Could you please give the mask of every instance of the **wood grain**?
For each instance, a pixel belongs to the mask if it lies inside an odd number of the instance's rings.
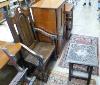
[[[64,22],[65,20],[64,19],[66,19],[64,18],[64,7],[65,7],[65,0],[41,0],[36,3],[32,5],[31,9],[32,8],[33,16],[34,16],[35,27],[37,27],[40,28],[50,33],[57,34],[59,35],[58,37],[59,37],[59,40],[58,40],[58,49],[62,49],[63,39],[62,38],[63,38]],[[39,34],[40,41],[46,41],[47,42],[47,41],[50,42],[50,39],[47,38],[48,38],[40,34]],[[61,36],[60,38],[59,36]],[[60,51],[59,51],[60,52]]]
[[[21,45],[18,43],[14,44],[16,43],[11,43],[3,41],[0,41],[0,48],[7,48],[9,52],[13,54],[13,55],[17,55],[15,54],[21,49]],[[2,69],[2,68],[9,60],[8,56],[0,49],[0,69]]]

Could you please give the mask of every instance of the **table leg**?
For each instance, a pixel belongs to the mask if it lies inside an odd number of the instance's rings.
[[[87,81],[87,85],[89,85],[90,84],[91,76],[93,70],[93,66],[89,66],[88,69],[89,67],[88,77]]]
[[[90,66],[87,66],[87,72],[89,73]]]
[[[71,81],[71,77],[73,70],[73,63],[69,63],[69,81]]]

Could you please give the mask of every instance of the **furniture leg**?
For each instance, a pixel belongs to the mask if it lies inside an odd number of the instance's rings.
[[[72,16],[71,25],[71,31],[73,27],[73,8],[72,11],[71,18]]]
[[[69,81],[71,81],[71,77],[73,70],[73,63],[69,63]]]
[[[87,66],[87,72],[89,73],[90,66]]]
[[[89,66],[89,70],[88,74],[87,85],[89,85],[90,84],[91,76],[93,68],[93,66]]]

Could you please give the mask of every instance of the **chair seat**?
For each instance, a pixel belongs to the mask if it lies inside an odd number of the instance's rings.
[[[48,60],[50,57],[55,48],[55,45],[54,45],[50,43],[40,42],[34,47],[36,48],[31,49],[34,51],[38,54],[43,56],[44,60],[44,62]],[[33,64],[38,65],[38,62],[35,61],[37,61],[30,53],[26,58],[25,60],[28,62],[32,63]]]
[[[28,48],[33,49],[35,47],[36,43],[34,41],[31,46]]]
[[[52,43],[39,42],[35,47],[33,50],[38,54],[42,55],[45,61],[46,59],[47,61],[47,58],[51,55],[55,48],[55,45],[51,44]]]

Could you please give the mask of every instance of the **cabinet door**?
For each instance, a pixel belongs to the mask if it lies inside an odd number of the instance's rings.
[[[33,14],[35,22],[35,26],[38,27],[40,27],[45,30],[52,33],[56,33],[56,17],[55,10],[51,9],[35,8],[33,8]]]

